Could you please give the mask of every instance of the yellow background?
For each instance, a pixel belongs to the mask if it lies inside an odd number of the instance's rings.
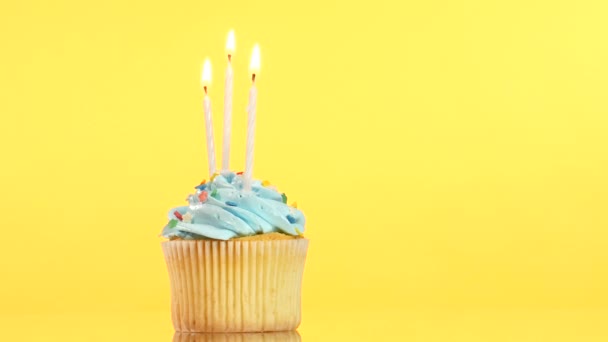
[[[369,310],[399,310],[403,308],[605,308],[608,304],[608,60],[608,5],[603,1],[375,1],[367,2],[314,0],[296,3],[275,1],[10,1],[0,3],[0,111],[2,243],[0,250],[0,313],[47,313],[153,311],[169,310],[168,281],[157,235],[165,223],[167,209],[184,203],[185,196],[207,173],[199,79],[203,57],[210,56],[213,66],[212,101],[218,161],[220,166],[225,35],[231,27],[236,31],[234,120],[231,163],[236,170],[243,169],[249,56],[254,42],[261,44],[262,71],[258,79],[258,109],[254,177],[271,180],[307,213],[307,236],[311,241],[304,285],[304,325],[308,312],[338,309]]]

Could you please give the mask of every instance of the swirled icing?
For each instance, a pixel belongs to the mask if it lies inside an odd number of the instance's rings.
[[[305,219],[302,212],[293,206],[288,206],[286,202],[287,198],[273,187],[258,181],[253,180],[251,192],[243,190],[243,176],[230,172],[225,172],[212,178],[210,182],[201,184],[196,187],[196,193],[188,196],[189,205],[176,207],[170,210],[168,214],[169,221],[162,231],[161,236],[171,239],[175,238],[188,239],[209,239],[226,240],[236,237],[241,237],[264,233],[277,232],[294,236],[304,234]]]

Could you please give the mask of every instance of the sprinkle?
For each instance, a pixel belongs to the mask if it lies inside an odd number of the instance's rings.
[[[242,171],[235,173],[238,175],[242,175],[245,173]]]
[[[299,236],[301,236],[304,234],[296,227],[294,227],[296,232]]]
[[[218,194],[217,189],[214,189],[211,194],[211,197],[216,198],[218,197]]]
[[[261,184],[262,186],[266,187],[270,185],[271,184],[268,180],[264,180]]]
[[[171,228],[175,228],[177,226],[178,220],[177,220],[174,219],[170,220],[168,225],[170,229]]]
[[[291,215],[287,215],[286,217],[289,222],[289,223],[293,224],[296,223],[296,218],[295,218]]]
[[[210,182],[213,182],[215,178],[219,175],[220,175],[220,174],[216,172],[216,173],[213,174],[210,178]]]
[[[183,215],[183,222],[187,223],[191,223],[192,221],[193,216],[192,215],[190,212],[187,212],[187,213]]]
[[[297,208],[297,202],[294,201],[291,206],[294,208]]]
[[[232,201],[226,201],[226,205],[233,206],[235,206],[236,208],[237,205],[238,204]]]
[[[285,193],[283,193],[281,194],[283,203],[287,203],[287,197]]]
[[[206,184],[206,180],[202,180],[200,184],[194,187],[196,188],[194,189],[203,190],[205,189],[207,185]]]
[[[207,191],[202,191],[198,196],[199,201],[201,202],[205,202],[207,200],[208,196],[208,195]]]
[[[183,216],[178,211],[174,211],[174,213],[173,213],[175,217],[181,221],[183,220]]]

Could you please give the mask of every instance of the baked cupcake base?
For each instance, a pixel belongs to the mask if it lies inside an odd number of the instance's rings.
[[[169,273],[171,286],[172,319],[175,330],[179,332],[254,332],[295,330],[301,321],[301,287],[308,242],[306,238],[273,238],[261,236],[254,239],[221,241],[215,240],[176,240],[163,242],[162,246]]]

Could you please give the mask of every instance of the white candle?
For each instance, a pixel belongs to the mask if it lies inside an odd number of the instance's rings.
[[[253,167],[254,138],[256,114],[257,92],[255,85],[256,74],[258,74],[260,69],[260,53],[259,46],[256,44],[253,49],[250,65],[250,72],[252,76],[252,83],[249,94],[248,119],[247,141],[246,152],[246,163],[244,184],[244,188],[247,192],[251,190]]]
[[[209,59],[206,59],[203,65],[203,69],[201,81],[205,94],[204,98],[203,103],[206,131],[209,174],[210,178],[215,172],[215,157],[214,146],[213,129],[211,111],[211,103],[208,94],[208,88],[210,84],[211,80],[211,65]]]
[[[234,32],[232,29],[228,34],[226,45],[226,51],[228,59],[228,63],[226,71],[225,82],[224,105],[223,149],[222,162],[222,171],[229,171],[230,155],[231,126],[232,114],[233,77],[233,72],[231,64],[231,60],[235,50],[235,41]]]

